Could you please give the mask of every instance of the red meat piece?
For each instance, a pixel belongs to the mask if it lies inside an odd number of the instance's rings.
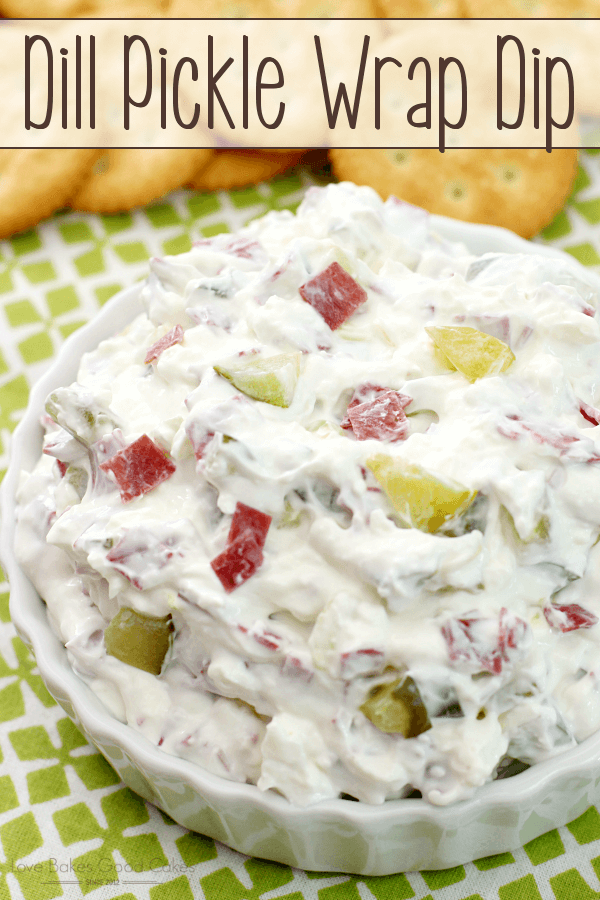
[[[265,542],[267,533],[271,523],[272,517],[260,511],[246,505],[238,501],[233,516],[227,541],[228,546],[245,532],[250,532],[257,544],[262,548]]]
[[[516,415],[505,416],[503,422],[497,426],[498,433],[512,440],[518,440],[526,434],[530,435],[533,441],[540,445],[548,445],[559,451],[560,456],[568,455],[574,458],[570,451],[574,451],[582,456],[578,461],[585,461],[589,462],[596,461],[593,451],[593,445],[588,439],[586,444],[582,443],[582,439],[579,435],[574,433],[570,434],[557,423],[546,423],[542,422],[533,424],[523,421]],[[580,412],[585,415],[582,407]]]
[[[596,425],[600,424],[600,411],[594,407],[580,400],[579,402],[580,406],[580,412],[583,417],[592,424]]]
[[[552,627],[557,627],[564,633],[584,628],[589,628],[598,623],[598,617],[591,612],[585,609],[577,603],[561,605],[555,604],[544,607],[544,614],[548,624]],[[556,615],[556,612],[563,614],[564,615]]]
[[[341,423],[341,427],[352,430],[352,424],[349,415],[349,411],[357,406],[365,403],[374,401],[383,395],[390,393],[394,393],[397,397],[397,401],[404,410],[412,401],[411,397],[400,392],[371,383],[364,383],[356,388],[348,405],[346,413]]]
[[[182,342],[184,334],[182,326],[178,324],[149,348],[146,354],[144,362],[147,364],[157,359],[168,348],[178,343]]]
[[[215,436],[214,432],[207,431],[193,422],[186,425],[186,431],[191,442],[196,460],[201,460],[208,445]]]
[[[312,680],[313,672],[305,666],[298,657],[286,656],[282,661],[280,667],[282,675],[287,676],[308,682]]]
[[[402,402],[397,392],[389,390],[378,395],[375,399],[349,407],[347,411],[347,416],[353,432],[358,440],[374,439],[392,442],[403,440],[408,436],[409,425]]]
[[[231,242],[227,247],[227,252],[238,257],[248,259],[254,259],[260,255],[264,256],[265,252],[260,244],[256,241],[241,238]]]
[[[238,501],[232,518],[225,551],[211,561],[211,566],[220,580],[225,590],[229,593],[253,575],[263,562],[262,550],[272,517]]]
[[[160,447],[155,444],[145,433],[130,445],[119,451],[107,461],[100,464],[100,469],[106,472],[112,472],[121,493],[121,501],[127,502],[148,492],[167,479],[175,472],[176,467]]]
[[[119,543],[108,551],[106,560],[113,564],[113,568],[122,575],[138,590],[144,590],[156,582],[156,573],[165,568],[174,556],[183,558],[184,554],[176,545],[178,540],[171,534],[166,533],[155,535],[143,528],[132,528],[125,532]]]
[[[226,550],[213,559],[210,564],[228,594],[238,587],[254,574],[263,562],[262,549],[249,531],[246,531],[227,546]]]
[[[497,620],[490,618],[467,617],[450,620],[442,626],[442,633],[447,643],[451,661],[465,664],[476,671],[487,671],[493,674],[500,674],[505,663],[510,663],[512,655],[519,647],[525,636],[528,627],[526,622],[509,612],[506,608],[502,608]]]
[[[267,631],[252,634],[256,642],[267,649],[275,651],[279,649],[281,640],[281,637],[272,632]]]
[[[353,314],[358,307],[367,300],[367,293],[337,262],[333,262],[330,266],[300,287],[299,292],[302,298],[312,306],[323,318],[332,330],[336,329]]]
[[[374,648],[360,648],[352,651],[342,652],[340,661],[342,677],[349,680],[359,675],[375,674],[382,671],[385,658],[384,651]]]

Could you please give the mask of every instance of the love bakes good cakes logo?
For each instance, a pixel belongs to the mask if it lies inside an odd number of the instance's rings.
[[[181,861],[171,860],[165,863],[165,856],[158,856],[139,859],[134,864],[116,862],[111,854],[95,856],[93,862],[82,858],[62,858],[52,857],[42,862],[30,863],[9,859],[8,871],[18,876],[25,875],[34,880],[39,880],[40,886],[47,884],[55,885],[57,881],[63,886],[71,884],[79,885],[83,888],[91,889],[95,886],[119,885],[123,886],[161,884],[165,879],[176,877],[189,871],[189,867]]]
[[[303,146],[367,147],[473,147],[522,146],[537,147],[578,146],[577,114],[586,112],[587,82],[595,77],[600,21],[522,20],[268,20],[235,20],[87,20],[69,21],[37,20],[14,22],[0,29],[0,81],[12,107],[11,128],[3,142],[16,146],[214,146],[290,147]]]

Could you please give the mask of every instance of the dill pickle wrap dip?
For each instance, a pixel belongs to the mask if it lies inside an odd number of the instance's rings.
[[[371,804],[421,793],[431,804],[447,804],[469,797],[480,785],[560,753],[600,728],[597,670],[600,635],[600,336],[594,278],[569,259],[509,254],[474,255],[435,236],[426,213],[391,198],[384,204],[370,188],[342,184],[310,189],[297,214],[273,212],[237,233],[200,241],[185,255],[153,260],[142,294],[147,312],[82,359],[77,381],[48,397],[43,454],[33,473],[24,473],[19,493],[18,556],[42,597],[74,668],[114,714],[159,746],[224,777],[278,792],[300,806],[343,794]]]

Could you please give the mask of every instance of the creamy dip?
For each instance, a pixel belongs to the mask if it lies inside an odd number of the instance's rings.
[[[297,213],[273,212],[237,233],[200,241],[185,255],[153,260],[141,293],[147,312],[82,359],[76,383],[50,395],[43,454],[33,473],[24,473],[19,491],[18,556],[46,603],[53,626],[65,645],[72,665],[114,714],[168,752],[191,760],[225,778],[258,784],[302,805],[343,794],[372,804],[420,793],[434,805],[468,798],[480,785],[570,748],[600,728],[600,544],[600,346],[596,280],[574,261],[535,255],[487,254],[479,258],[437,237],[426,213],[391,198],[384,204],[371,189],[346,183],[310,189]],[[126,613],[134,618],[121,652],[115,635]],[[140,668],[147,649],[159,674]]]

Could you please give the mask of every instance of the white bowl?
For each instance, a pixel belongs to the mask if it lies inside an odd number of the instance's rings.
[[[547,831],[571,821],[600,799],[600,732],[554,759],[541,763],[514,777],[482,786],[473,798],[445,808],[434,807],[419,799],[392,800],[378,806],[338,799],[299,809],[274,792],[263,793],[255,786],[226,781],[185,760],[167,754],[126,725],[114,719],[91,689],[72,672],[65,649],[50,627],[43,601],[19,566],[14,556],[15,497],[20,469],[31,470],[41,453],[42,431],[39,421],[48,392],[75,379],[81,355],[127,324],[141,309],[138,285],[114,296],[91,323],[68,338],[54,363],[32,390],[29,406],[13,437],[11,463],[1,488],[2,518],[0,553],[11,584],[11,615],[18,633],[34,654],[42,677],[52,695],[133,790],[161,808],[182,825],[219,840],[244,853],[311,870],[381,875],[410,870],[446,868],[495,853],[511,850]],[[432,216],[432,229],[448,239],[463,241],[472,252],[500,251],[562,256],[560,252],[524,241],[506,230],[467,224]]]

